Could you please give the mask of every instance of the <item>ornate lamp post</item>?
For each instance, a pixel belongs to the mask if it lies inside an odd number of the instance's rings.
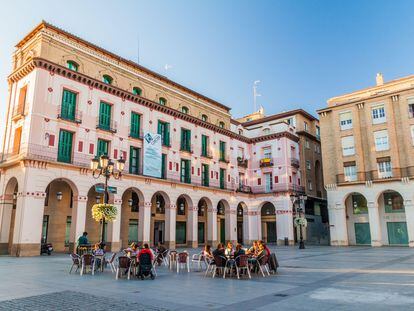
[[[115,164],[107,155],[102,155],[98,158],[93,158],[91,161],[90,167],[92,171],[93,178],[97,179],[104,175],[105,180],[104,187],[104,204],[109,204],[108,181],[112,176],[116,179],[120,179],[123,170],[125,165],[125,160],[121,158],[117,160],[115,160],[116,164],[116,169],[114,169]],[[104,245],[104,231],[105,217],[103,217],[101,221],[101,246],[103,249]],[[98,204],[98,195],[96,198]]]
[[[306,195],[294,196],[296,195],[291,195],[290,197],[293,205],[295,208],[296,204],[294,203],[299,202],[299,207],[296,207],[296,212],[299,216],[295,218],[295,223],[300,229],[300,236],[299,249],[305,249],[305,246],[303,238],[303,227],[306,226],[306,219],[303,218],[305,201],[307,200],[307,196]]]

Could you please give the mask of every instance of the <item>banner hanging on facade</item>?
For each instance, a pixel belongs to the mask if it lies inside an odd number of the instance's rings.
[[[162,158],[161,135],[148,132],[145,132],[143,141],[144,141],[143,147],[144,151],[143,164],[143,174],[149,176],[161,178]]]

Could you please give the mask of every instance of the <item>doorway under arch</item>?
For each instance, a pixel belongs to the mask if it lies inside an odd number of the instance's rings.
[[[276,218],[276,210],[274,205],[270,202],[264,202],[260,210],[261,216],[261,218],[262,240],[269,244],[272,244],[277,243],[277,239]]]
[[[15,222],[16,213],[19,187],[18,188],[18,183],[17,178],[13,177],[8,180],[5,190],[3,209],[1,213],[0,226],[0,255],[12,254],[12,249],[14,236]]]

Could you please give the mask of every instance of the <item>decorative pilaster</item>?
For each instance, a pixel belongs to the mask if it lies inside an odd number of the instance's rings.
[[[138,240],[143,242],[141,243],[148,243],[150,242],[151,218],[151,208],[152,206],[151,201],[146,201],[139,209],[139,217],[138,236]]]
[[[176,204],[172,203],[168,204],[170,206],[166,205],[165,212],[165,243],[167,248],[171,249],[175,249],[176,245],[176,214],[176,208],[177,210]]]
[[[348,246],[348,235],[347,230],[346,215],[345,206],[339,202],[334,205],[329,205],[328,207],[331,241],[331,246]]]
[[[215,208],[208,208],[207,211],[207,244],[211,245],[213,248],[216,247],[218,239],[217,236],[217,209]]]
[[[87,203],[87,196],[78,196],[73,198],[73,210],[72,214],[76,217],[73,217],[72,222],[70,236],[69,250],[72,252],[74,251],[77,243],[78,238],[82,235],[85,230],[86,219]]]
[[[405,208],[405,212],[406,218],[407,227],[409,243],[409,247],[414,247],[414,204],[412,200],[405,200],[404,204]]]
[[[371,246],[375,247],[379,247],[382,246],[381,229],[381,222],[380,220],[378,204],[375,202],[372,201],[368,202],[368,211],[369,221],[371,240]]]

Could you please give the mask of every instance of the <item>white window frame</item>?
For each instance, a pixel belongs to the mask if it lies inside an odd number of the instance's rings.
[[[355,165],[353,166],[345,166],[344,169],[344,178],[346,182],[350,182],[358,180],[357,179],[357,169]]]
[[[310,149],[310,143],[308,139],[305,140],[305,145],[306,149]]]
[[[311,190],[312,192],[313,188],[311,180],[308,180],[308,186],[309,190]]]
[[[309,170],[311,170],[311,164],[310,160],[306,160],[306,168]]]
[[[412,144],[414,147],[414,125],[411,125],[411,132]]]
[[[380,130],[382,131],[378,131],[374,132],[374,139],[375,147],[376,151],[382,151],[389,150],[389,138],[388,131],[386,130]]]
[[[309,131],[309,127],[307,122],[305,120],[304,123],[304,129],[307,133]]]
[[[263,158],[270,158],[271,160],[272,156],[272,150],[271,146],[265,146],[267,147],[263,147]]]
[[[353,124],[352,113],[351,111],[344,111],[339,113],[340,128],[341,130],[345,130],[352,129],[353,128]],[[345,115],[346,114],[350,114],[350,118],[342,120],[341,121],[341,116]]]
[[[353,135],[349,136],[345,136],[341,138],[341,142],[342,154],[344,156],[350,156],[355,155],[355,140]],[[348,146],[346,143],[344,147],[344,142],[347,142],[347,140],[351,141],[352,139],[352,147],[350,143]]]
[[[378,124],[385,123],[386,121],[386,114],[385,107],[382,103],[381,105],[372,106],[371,109],[372,124]]]
[[[378,174],[379,178],[391,178],[393,174],[392,173],[392,166],[390,161],[386,161],[388,162],[381,162],[377,163],[378,169]]]

